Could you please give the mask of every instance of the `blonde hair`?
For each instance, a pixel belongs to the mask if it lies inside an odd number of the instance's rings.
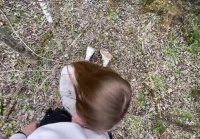
[[[109,130],[122,119],[126,112],[129,106],[131,98],[131,88],[129,83],[125,80],[118,74],[112,70],[108,68],[99,66],[88,62],[77,62],[73,64],[75,71],[75,75],[77,83],[75,86],[76,96],[77,97],[76,108],[78,115],[83,118],[88,128],[98,131],[105,131]]]

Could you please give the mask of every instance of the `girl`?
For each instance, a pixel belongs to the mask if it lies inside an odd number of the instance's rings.
[[[131,98],[131,88],[128,82],[119,75],[112,70],[106,67],[102,67],[88,62],[77,62],[63,68],[61,72],[60,85],[60,92],[64,108],[71,114],[69,114],[65,111],[57,109],[53,111],[51,109],[40,123],[38,129],[36,123],[33,123],[22,129],[22,131],[12,136],[10,139],[76,139],[110,139],[109,135],[107,132],[111,130],[124,116],[129,106]]]

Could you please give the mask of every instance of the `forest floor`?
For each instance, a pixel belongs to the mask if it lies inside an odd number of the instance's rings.
[[[46,108],[60,106],[60,100],[58,88],[60,69],[64,66],[74,61],[84,60],[86,49],[88,45],[99,50],[106,47],[113,56],[109,66],[118,72],[131,83],[133,91],[133,98],[129,112],[114,132],[114,137],[118,139],[195,139],[200,138],[200,106],[198,102],[200,95],[198,90],[200,86],[200,53],[189,51],[187,42],[182,31],[183,23],[177,20],[173,21],[169,30],[163,33],[160,26],[161,16],[154,13],[141,13],[142,6],[141,1],[134,1],[130,0],[124,1],[120,4],[116,11],[111,10],[107,1],[97,1],[89,0],[81,1],[75,0],[57,1],[53,3],[49,0],[50,11],[54,21],[52,25],[48,23],[39,6],[36,1],[22,0],[1,0],[0,26],[5,26],[11,30],[11,26],[24,42],[39,55],[45,57],[37,63],[32,63],[10,48],[3,43],[0,44],[0,138],[6,138],[26,124],[34,120],[39,120],[44,114]],[[101,57],[97,51],[93,57],[93,62],[102,64]],[[13,32],[13,36],[18,40],[19,39]]]

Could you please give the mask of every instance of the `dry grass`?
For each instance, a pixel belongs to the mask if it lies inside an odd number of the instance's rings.
[[[91,46],[97,49],[105,48],[109,50],[114,57],[109,66],[116,70],[131,83],[134,92],[132,104],[127,115],[119,126],[114,132],[116,139],[149,138],[153,137],[155,138],[172,139],[183,138],[194,139],[200,137],[199,130],[187,130],[187,127],[183,127],[168,120],[177,120],[183,124],[190,125],[199,125],[198,111],[196,109],[196,103],[191,95],[192,89],[199,88],[200,81],[199,70],[200,60],[199,53],[193,54],[184,46],[188,46],[181,29],[181,24],[177,23],[172,24],[168,34],[164,34],[160,32],[160,17],[153,13],[140,14],[141,5],[139,1],[125,1],[120,3],[119,7],[115,10],[111,10],[107,1],[58,1],[53,3],[49,2],[54,22],[53,26],[48,24],[40,9],[38,4],[34,2],[17,0],[18,1],[2,1],[4,6],[2,10],[6,15],[10,21],[13,27],[25,42],[29,46],[39,55],[46,58],[41,60],[36,64],[31,64],[25,59],[2,43],[0,49],[0,116],[0,135],[4,137],[9,136],[23,125],[35,119],[39,119],[44,113],[46,108],[60,106],[60,100],[58,90],[59,73],[61,67],[73,61],[83,60],[87,46]],[[5,27],[10,28],[5,18],[1,15],[0,23]],[[101,61],[98,52],[93,61],[100,64]],[[172,118],[164,119],[173,113]]]

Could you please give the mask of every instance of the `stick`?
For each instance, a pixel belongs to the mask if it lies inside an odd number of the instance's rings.
[[[30,51],[29,53],[30,55],[30,52],[36,56],[42,59],[48,60],[51,61],[56,61],[52,59],[48,59],[37,54],[27,45],[17,33],[13,27],[10,21],[2,10],[0,8],[0,11],[4,17],[7,21],[13,32],[19,39],[23,44],[25,47],[26,48]]]
[[[8,73],[13,72],[33,72],[37,71],[42,72],[52,72],[52,70],[28,70],[24,71],[16,70],[9,70],[7,71],[0,71],[0,74]]]
[[[0,8],[0,12],[3,14],[4,18],[8,21],[8,23],[12,30],[15,35],[17,36],[27,49],[29,49],[33,54],[37,55],[27,44],[23,41],[21,37],[17,34],[10,21],[1,9]]]

